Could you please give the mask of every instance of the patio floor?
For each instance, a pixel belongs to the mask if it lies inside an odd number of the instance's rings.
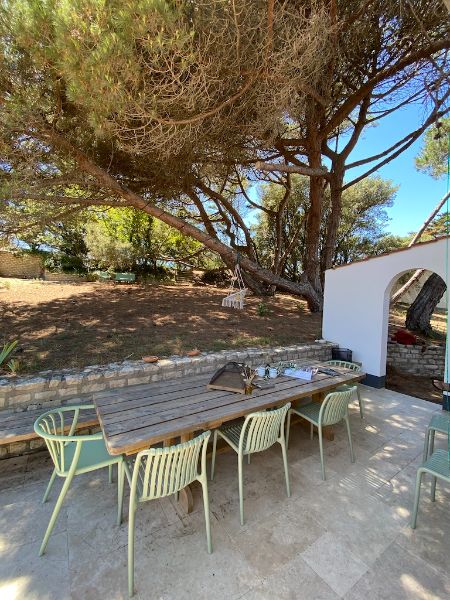
[[[264,599],[297,600],[446,599],[450,598],[450,489],[438,485],[435,505],[429,501],[429,481],[424,487],[416,532],[408,528],[416,468],[420,464],[425,430],[436,405],[390,391],[361,387],[366,403],[366,419],[362,422],[355,405],[350,414],[357,463],[350,464],[344,427],[337,427],[335,442],[326,442],[327,481],[321,482],[318,440],[310,441],[307,431],[297,426],[292,428],[289,455],[292,497],[286,498],[280,446],[253,457],[251,466],[244,465],[244,482],[246,526],[239,526],[236,455],[230,452],[218,454],[216,478],[210,485],[213,555],[207,555],[200,489],[194,488],[195,508],[191,515],[182,514],[172,499],[149,502],[137,508],[136,583],[138,599],[191,599],[260,600]],[[52,469],[46,452],[0,462],[0,596],[1,600],[127,599],[127,517],[120,528],[115,526],[116,486],[107,483],[107,471],[77,477],[65,503],[45,555],[40,559],[37,552],[59,489],[56,485],[49,502],[43,506],[40,501]]]

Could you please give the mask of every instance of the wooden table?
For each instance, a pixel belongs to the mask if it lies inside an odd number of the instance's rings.
[[[246,395],[216,390],[207,390],[206,385],[211,378],[212,374],[192,376],[97,393],[94,397],[94,402],[108,451],[111,455],[132,454],[162,442],[168,444],[176,443],[178,437],[183,441],[190,439],[194,432],[217,428],[223,423],[246,415],[252,412],[278,406],[310,396],[315,400],[321,400],[326,393],[343,383],[356,383],[364,377],[364,373],[332,367],[341,374],[335,377],[319,373],[310,382],[283,376],[272,381],[275,387],[263,390],[255,389],[251,395]],[[191,499],[184,499],[188,509]],[[327,434],[332,436],[332,430]]]

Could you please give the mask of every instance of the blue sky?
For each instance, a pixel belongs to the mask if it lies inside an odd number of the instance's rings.
[[[416,142],[406,151],[387,165],[379,170],[377,174],[387,179],[391,179],[399,188],[392,208],[388,209],[388,213],[391,220],[385,231],[398,235],[405,235],[409,232],[417,230],[447,190],[446,177],[436,181],[430,176],[416,170],[414,158],[419,152],[423,144],[422,138]],[[380,121],[378,126],[369,128],[363,133],[357,146],[350,156],[350,162],[381,152],[394,142],[400,139],[419,126],[422,121],[422,106],[412,105]],[[355,168],[347,172],[347,178],[352,179],[367,170],[367,166],[362,168]]]

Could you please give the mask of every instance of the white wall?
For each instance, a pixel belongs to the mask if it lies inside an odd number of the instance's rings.
[[[432,242],[419,244],[410,248],[329,270],[325,274],[325,290],[322,335],[324,339],[337,343],[341,346],[353,350],[353,359],[362,363],[364,371],[375,378],[383,378],[386,372],[386,354],[390,297],[393,284],[402,273],[419,268],[437,272],[446,282],[446,253],[449,253],[450,243],[444,238]]]

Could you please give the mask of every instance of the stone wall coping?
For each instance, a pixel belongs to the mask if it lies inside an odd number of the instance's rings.
[[[0,409],[8,408],[12,405],[40,402],[64,397],[77,396],[98,391],[100,384],[105,389],[153,381],[165,378],[171,374],[203,372],[211,371],[229,361],[248,362],[256,366],[260,362],[275,362],[286,360],[318,357],[330,353],[335,344],[329,342],[325,343],[302,344],[279,347],[257,347],[230,349],[217,352],[204,352],[194,357],[175,355],[160,359],[157,363],[146,363],[142,360],[136,361],[126,360],[103,365],[90,365],[80,369],[64,369],[56,371],[49,370],[26,376],[14,376],[8,375],[0,378]]]

